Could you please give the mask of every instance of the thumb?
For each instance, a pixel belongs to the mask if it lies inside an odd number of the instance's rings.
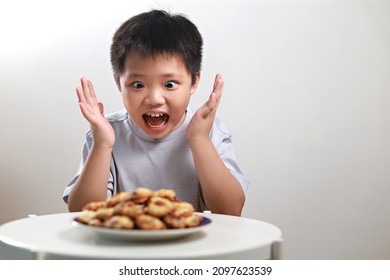
[[[103,103],[99,102],[98,101],[98,106],[101,114],[103,115],[104,113],[104,108]]]

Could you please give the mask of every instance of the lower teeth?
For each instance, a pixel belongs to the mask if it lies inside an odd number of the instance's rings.
[[[153,128],[158,128],[164,125],[166,123],[163,123],[159,125],[153,125],[149,123],[148,124],[149,126]]]

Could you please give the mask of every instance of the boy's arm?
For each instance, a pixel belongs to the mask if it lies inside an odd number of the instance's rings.
[[[92,201],[104,201],[107,197],[107,189],[111,155],[111,150],[103,150],[92,147],[90,151],[82,171],[80,174],[71,191],[68,198],[68,208],[70,212],[81,211],[83,206]]]
[[[92,146],[82,171],[74,185],[69,195],[68,202],[68,207],[69,211],[81,211],[82,207],[89,202],[94,201],[101,201],[106,199],[112,147],[115,141],[115,135],[112,127],[103,114],[103,105],[97,101],[92,83],[82,77],[81,82],[82,87],[78,87],[76,90],[78,96],[80,108],[83,115],[90,123],[93,140]]]
[[[187,129],[187,135],[192,152],[195,165],[202,189],[205,202],[211,212],[225,214],[240,216],[244,204],[245,198],[244,193],[238,180],[231,174],[218,154],[209,136],[215,117],[220,98],[222,94],[223,84],[222,76],[218,74],[216,77],[213,90],[208,101],[202,107],[198,109],[191,121]]]

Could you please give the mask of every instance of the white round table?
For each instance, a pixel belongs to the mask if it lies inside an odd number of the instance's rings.
[[[280,258],[280,246],[282,242],[280,229],[273,225],[262,221],[241,217],[213,214],[201,214],[212,220],[211,224],[200,231],[179,239],[160,241],[144,242],[125,240],[113,240],[102,238],[95,234],[73,226],[72,221],[80,213],[61,213],[22,219],[13,221],[0,226],[0,259],[137,259],[276,259]]]

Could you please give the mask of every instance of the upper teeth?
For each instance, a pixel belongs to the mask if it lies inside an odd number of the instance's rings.
[[[153,117],[161,117],[165,114],[159,113],[155,114],[147,114],[148,116]]]

